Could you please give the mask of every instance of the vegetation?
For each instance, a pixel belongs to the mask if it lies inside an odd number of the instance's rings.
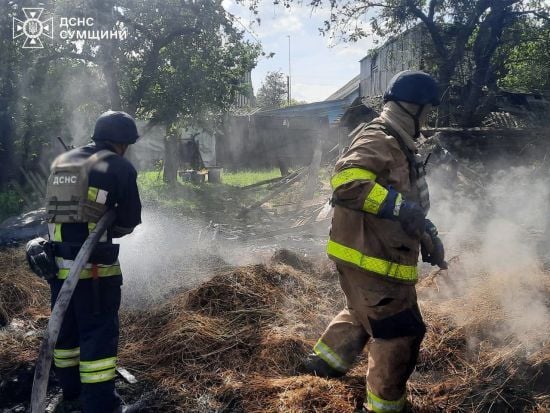
[[[254,184],[263,181],[276,178],[281,176],[279,168],[272,168],[274,169],[251,171],[253,170],[239,171],[232,171],[224,172],[222,176],[222,181],[224,184],[238,187],[242,187]]]
[[[15,191],[8,189],[8,190],[0,192],[0,222],[7,218],[20,212],[21,212],[23,205],[23,201]]]
[[[286,76],[280,72],[268,72],[264,81],[258,91],[257,98],[257,106],[263,109],[273,109],[282,107],[288,99],[288,88]]]
[[[0,189],[12,180],[21,180],[19,167],[35,170],[41,158],[48,158],[56,150],[54,136],[62,136],[78,144],[86,140],[98,114],[107,109],[123,110],[149,122],[149,127],[160,123],[169,132],[178,127],[200,125],[210,130],[216,127],[243,87],[239,81],[253,67],[260,52],[259,46],[244,40],[242,31],[235,26],[233,19],[222,7],[222,1],[106,0],[98,2],[77,2],[66,0],[46,0],[40,6],[55,16],[94,16],[93,30],[128,30],[127,39],[77,41],[56,39],[42,49],[26,50],[12,38],[12,18],[22,18],[25,2],[18,0],[9,0],[0,17],[0,47],[2,51],[0,69]]]

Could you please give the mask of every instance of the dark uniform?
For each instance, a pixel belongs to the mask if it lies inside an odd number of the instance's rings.
[[[141,221],[141,204],[136,182],[137,172],[130,162],[117,154],[108,142],[99,141],[61,155],[66,160],[81,161],[102,150],[111,150],[113,154],[102,159],[91,167],[89,174],[88,199],[104,205],[115,210],[117,216],[113,227],[104,234],[95,248],[87,266],[83,270],[64,319],[54,352],[54,363],[66,400],[75,399],[80,395],[84,412],[113,412],[122,404],[114,386],[119,330],[118,312],[121,298],[122,273],[118,259],[119,246],[111,240],[129,234]],[[55,259],[59,269],[57,278],[50,282],[53,307],[63,283],[80,248],[94,227],[95,223],[49,223],[49,240],[54,242]]]

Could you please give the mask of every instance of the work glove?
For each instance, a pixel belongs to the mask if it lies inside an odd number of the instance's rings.
[[[384,203],[378,214],[382,218],[389,219],[400,222],[402,228],[410,237],[420,238],[426,232],[426,221],[425,214],[422,208],[416,203],[403,200],[398,192],[390,186],[388,189],[388,194]]]
[[[425,219],[425,226],[426,230],[421,239],[421,254],[423,262],[429,263],[433,266],[437,265],[440,269],[447,269],[448,265],[445,259],[445,253],[443,244],[441,240],[438,236],[438,232],[436,227],[429,219]]]

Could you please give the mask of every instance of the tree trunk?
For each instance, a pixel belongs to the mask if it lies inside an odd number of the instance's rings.
[[[503,3],[502,0],[497,0],[493,6],[490,12],[480,26],[473,48],[475,67],[467,93],[463,113],[459,124],[464,127],[478,126],[486,115],[488,111],[487,105],[484,104],[483,87],[487,85],[491,76],[492,68],[491,62],[494,54],[500,44],[500,40],[507,20],[509,17],[508,5]]]
[[[0,112],[0,130],[2,131],[0,134],[0,188],[6,185],[14,176],[13,159],[13,126],[9,110],[9,103],[6,102],[8,98],[1,98],[0,103],[1,107]]]
[[[176,135],[168,132],[165,138],[165,149],[164,168],[163,180],[168,183],[173,183],[177,182],[177,174],[179,166],[178,153],[178,140]]]
[[[439,85],[441,96],[441,103],[437,109],[436,127],[447,127],[451,125],[451,117],[452,113],[451,102],[451,79],[455,69],[455,65],[448,62],[441,62],[438,77]]]

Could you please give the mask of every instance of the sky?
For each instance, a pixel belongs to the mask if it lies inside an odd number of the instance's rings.
[[[363,58],[374,45],[374,38],[367,38],[355,43],[347,44],[335,41],[321,35],[318,30],[329,14],[327,10],[313,10],[307,6],[296,5],[289,10],[279,5],[273,5],[273,0],[263,0],[259,9],[260,24],[255,22],[255,16],[246,7],[236,4],[235,0],[224,0],[223,3],[226,10],[237,18],[241,26],[247,30],[246,36],[250,40],[256,40],[260,42],[266,54],[275,53],[272,58],[261,58],[252,73],[255,94],[269,71],[280,71],[288,75],[289,53],[289,35],[290,37],[291,86],[293,100],[311,102],[322,101],[354,77],[359,74],[359,60]]]

